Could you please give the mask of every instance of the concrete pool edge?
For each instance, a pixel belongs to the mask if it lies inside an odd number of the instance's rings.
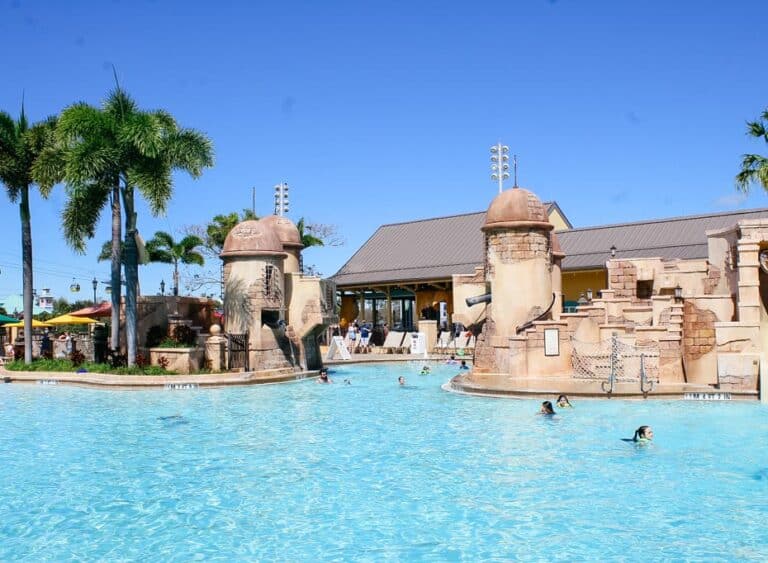
[[[599,381],[585,381],[563,378],[548,378],[520,380],[510,380],[508,386],[502,387],[478,384],[467,380],[468,376],[463,373],[452,378],[442,386],[445,391],[463,395],[518,399],[556,399],[561,393],[571,397],[608,400],[617,399],[651,400],[655,399],[668,400],[684,400],[689,395],[702,397],[694,400],[759,400],[759,392],[749,390],[721,389],[708,386],[682,383],[657,386],[649,393],[642,393],[637,383],[616,383],[613,392],[609,394],[602,390]]]

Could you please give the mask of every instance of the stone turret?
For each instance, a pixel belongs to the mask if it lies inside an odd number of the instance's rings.
[[[259,219],[268,229],[275,233],[281,244],[286,256],[283,269],[284,273],[300,273],[300,258],[303,247],[298,229],[291,220],[282,216],[270,215]]]
[[[514,188],[503,192],[494,199],[488,209],[484,227],[486,252],[485,258],[486,281],[490,286],[492,296],[491,311],[496,337],[508,338],[516,335],[516,329],[544,312],[552,304],[553,285],[551,232],[554,227],[548,220],[546,209],[537,196],[523,188]]]

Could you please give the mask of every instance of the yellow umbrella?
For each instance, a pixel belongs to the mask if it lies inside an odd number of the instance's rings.
[[[59,325],[92,324],[100,322],[89,317],[75,316],[69,314],[65,314],[45,321],[50,325]]]
[[[48,327],[52,325],[50,325],[44,322],[40,321],[36,319],[32,319],[32,327],[36,328],[43,327]],[[6,327],[24,327],[24,321],[17,321],[19,322],[7,323],[2,326]]]

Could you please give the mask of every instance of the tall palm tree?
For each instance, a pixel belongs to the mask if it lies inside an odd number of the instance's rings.
[[[0,111],[0,181],[5,187],[10,200],[15,204],[18,200],[21,226],[24,322],[24,337],[25,345],[24,360],[28,365],[32,360],[33,269],[31,219],[29,196],[30,187],[35,183],[33,175],[33,167],[42,152],[54,142],[55,118],[51,117],[30,127],[22,102],[21,114],[15,122],[7,113]]]
[[[757,154],[743,154],[741,170],[736,177],[736,182],[737,188],[746,193],[753,183],[759,184],[764,190],[768,191],[768,158]],[[766,109],[756,121],[747,123],[747,134],[753,137],[761,139],[768,143],[768,109]]]
[[[147,242],[147,250],[150,262],[159,262],[173,264],[174,268],[173,277],[174,285],[173,292],[174,296],[179,296],[179,276],[178,269],[179,263],[204,265],[204,257],[196,249],[205,243],[202,239],[194,235],[188,235],[179,241],[175,241],[169,233],[161,231],[157,231],[152,239]]]
[[[65,237],[75,250],[84,251],[85,239],[92,238],[102,209],[109,203],[112,214],[111,282],[112,286],[112,348],[119,348],[120,268],[124,262],[126,288],[125,313],[127,359],[129,365],[135,365],[136,349],[138,264],[137,247],[137,218],[135,210],[135,189],[146,199],[153,215],[163,214],[173,191],[172,172],[181,169],[197,179],[205,168],[213,165],[213,149],[209,139],[197,131],[180,128],[171,115],[164,111],[141,111],[132,98],[118,86],[99,109],[81,102],[62,111],[57,129],[60,152],[52,161],[60,163],[60,172],[69,196],[63,214]],[[56,179],[55,165],[46,166],[48,183]],[[125,217],[124,258],[120,240],[123,213]]]

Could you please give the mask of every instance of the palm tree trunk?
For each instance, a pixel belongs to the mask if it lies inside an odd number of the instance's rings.
[[[136,364],[137,332],[137,294],[138,272],[138,255],[136,243],[136,214],[134,210],[134,194],[132,186],[127,185],[123,192],[123,196],[126,218],[126,224],[124,244],[125,255],[124,257],[126,284],[126,336],[128,365],[132,366]]]
[[[21,190],[20,207],[20,213],[22,236],[23,285],[24,345],[24,362],[29,365],[32,361],[32,329],[33,307],[33,265],[32,248],[31,225],[31,217],[29,205],[29,187],[27,186]]]
[[[111,345],[111,349],[117,353],[120,349],[120,341],[119,337],[120,321],[121,281],[121,211],[119,178],[112,189],[111,201],[112,223],[111,280]]]

